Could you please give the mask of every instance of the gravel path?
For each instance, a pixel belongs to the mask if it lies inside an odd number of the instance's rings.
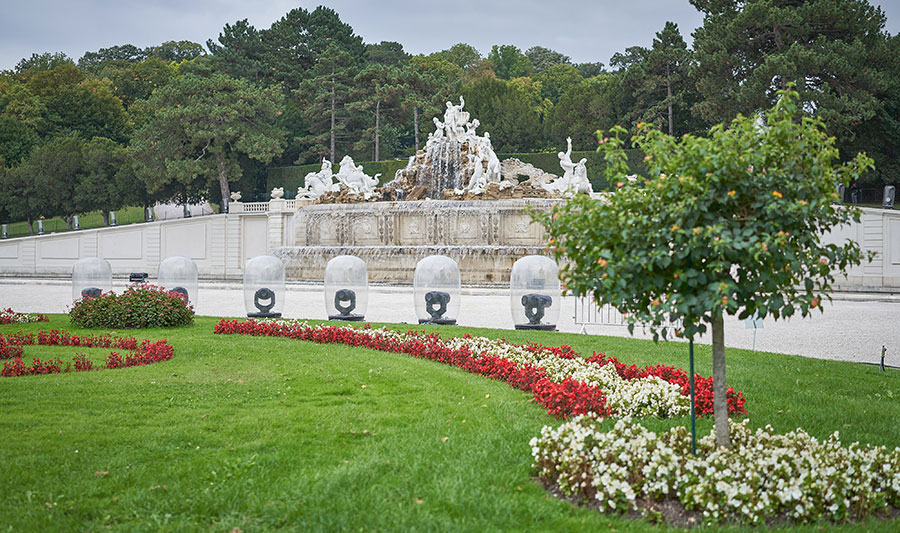
[[[777,321],[765,320],[762,329],[756,330],[755,350],[800,355],[816,358],[875,363],[880,360],[882,344],[887,347],[886,364],[900,367],[900,296],[880,294],[861,294],[839,293],[834,296],[834,302],[824,304],[824,312],[804,319],[798,318]],[[71,300],[71,285],[68,281],[12,279],[0,279],[0,309],[9,307],[21,312],[66,313]],[[463,290],[459,323],[464,326],[512,329],[508,290],[472,288]],[[371,321],[416,324],[411,287],[372,286],[370,290],[367,317]],[[245,316],[242,287],[240,283],[201,283],[197,314],[209,316]],[[322,285],[289,283],[283,315],[292,318],[326,319]],[[748,329],[743,321],[728,316],[726,320],[726,346],[751,349],[754,342],[753,329]],[[567,297],[563,302],[558,327],[560,331],[578,333],[583,327],[574,322],[575,298]],[[587,325],[586,334],[628,337],[627,328],[617,325]],[[114,284],[117,291],[121,291],[127,283],[121,281]],[[647,338],[651,336],[635,331],[635,338]],[[700,344],[710,340],[701,338]]]

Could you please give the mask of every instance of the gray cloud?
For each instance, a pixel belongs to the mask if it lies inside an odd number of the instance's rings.
[[[12,68],[22,58],[35,53],[62,51],[77,61],[85,52],[128,43],[144,47],[170,40],[187,40],[203,43],[218,36],[225,24],[246,18],[257,28],[264,29],[295,6],[312,10],[320,3],[331,7],[368,42],[398,41],[411,53],[428,53],[444,49],[458,42],[471,44],[486,54],[494,44],[513,44],[524,50],[537,44],[567,54],[576,62],[607,62],[612,54],[633,45],[648,46],[667,20],[675,21],[690,44],[690,32],[702,23],[702,16],[685,0],[574,0],[559,2],[543,0],[456,0],[452,2],[428,0],[324,0],[317,2],[281,0],[210,0],[186,3],[180,0],[80,0],[31,0],[12,2],[4,7],[0,25],[0,69]],[[900,26],[900,0],[877,2],[888,15],[888,31],[894,35]]]

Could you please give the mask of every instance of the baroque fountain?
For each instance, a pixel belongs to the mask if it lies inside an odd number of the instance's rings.
[[[434,117],[435,129],[424,146],[392,180],[378,189],[378,175],[370,177],[346,155],[341,162],[339,173],[333,173],[331,161],[323,160],[321,171],[309,173],[298,193],[301,203],[287,228],[289,245],[272,251],[284,262],[288,280],[322,280],[328,260],[341,255],[353,255],[366,261],[370,281],[408,283],[419,259],[433,255],[447,255],[459,264],[463,284],[507,284],[512,266],[520,257],[546,254],[547,237],[541,225],[532,223],[529,210],[545,211],[576,193],[592,194],[583,159],[577,163],[571,162],[571,139],[566,152],[560,152],[561,178],[513,159],[500,162],[493,150],[489,133],[478,135],[479,120],[470,118],[461,96],[458,106],[448,101],[442,121]]]

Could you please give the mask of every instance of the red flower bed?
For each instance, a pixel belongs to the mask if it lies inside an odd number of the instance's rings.
[[[605,406],[606,398],[602,390],[583,382],[567,379],[560,383],[547,379],[543,368],[526,364],[521,366],[507,359],[489,354],[472,354],[468,348],[452,349],[445,345],[437,333],[427,334],[411,331],[405,340],[368,333],[368,323],[362,330],[336,326],[310,327],[304,324],[248,320],[221,319],[214,329],[214,334],[235,334],[284,337],[311,342],[343,344],[396,353],[402,353],[455,366],[470,372],[506,382],[516,388],[533,394],[536,401],[548,409],[548,413],[561,418],[593,411],[605,416],[610,413]],[[657,376],[666,381],[683,386],[682,394],[688,395],[687,376],[683,370],[660,365],[639,369],[635,366],[629,367],[610,357],[595,353],[588,361],[597,364],[615,364],[617,373],[625,379],[638,379],[650,376]],[[712,414],[712,378],[704,378],[698,374],[696,384],[698,414]],[[532,343],[524,346],[526,350],[538,353],[545,352],[567,360],[580,356],[570,346],[548,347]],[[729,387],[729,413],[745,413],[742,394]]]
[[[626,379],[637,379],[654,376],[668,382],[681,386],[683,395],[690,396],[690,382],[688,374],[682,369],[660,364],[653,365],[641,368],[633,364],[627,365],[619,361],[615,357],[606,355],[602,353],[595,352],[586,361],[602,366],[609,364],[614,365],[618,375]],[[713,378],[695,374],[695,406],[698,416],[713,414]],[[734,391],[733,387],[727,387],[726,394],[729,414],[746,414],[745,401],[741,391]]]
[[[10,361],[5,361],[0,376],[6,377],[78,371],[89,371],[93,369],[93,363],[83,354],[76,354],[72,363],[64,363],[59,359],[43,361],[35,357],[30,366],[26,365],[22,359],[24,345],[67,346],[77,346],[87,348],[118,348],[128,351],[124,357],[114,350],[106,359],[106,368],[120,368],[150,364],[170,359],[174,354],[174,349],[164,340],[156,341],[144,340],[140,343],[133,337],[114,337],[108,334],[97,336],[93,335],[83,336],[73,335],[65,330],[54,330],[47,332],[39,331],[36,340],[34,334],[16,334],[0,335],[0,352],[4,346],[17,348],[20,352]]]

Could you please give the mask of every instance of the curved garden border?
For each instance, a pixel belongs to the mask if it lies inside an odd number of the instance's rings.
[[[164,339],[157,341],[143,340],[139,343],[134,337],[120,337],[109,334],[80,336],[71,334],[66,330],[39,331],[36,336],[32,333],[0,334],[0,357],[4,353],[9,360],[4,362],[0,376],[7,377],[93,370],[93,363],[83,354],[76,354],[71,363],[65,362],[58,358],[43,361],[33,357],[31,365],[26,365],[21,356],[25,354],[22,346],[33,345],[56,346],[72,346],[86,348],[117,348],[128,352],[123,356],[117,351],[112,351],[106,358],[105,368],[110,369],[146,365],[167,360],[173,357],[175,349]]]

